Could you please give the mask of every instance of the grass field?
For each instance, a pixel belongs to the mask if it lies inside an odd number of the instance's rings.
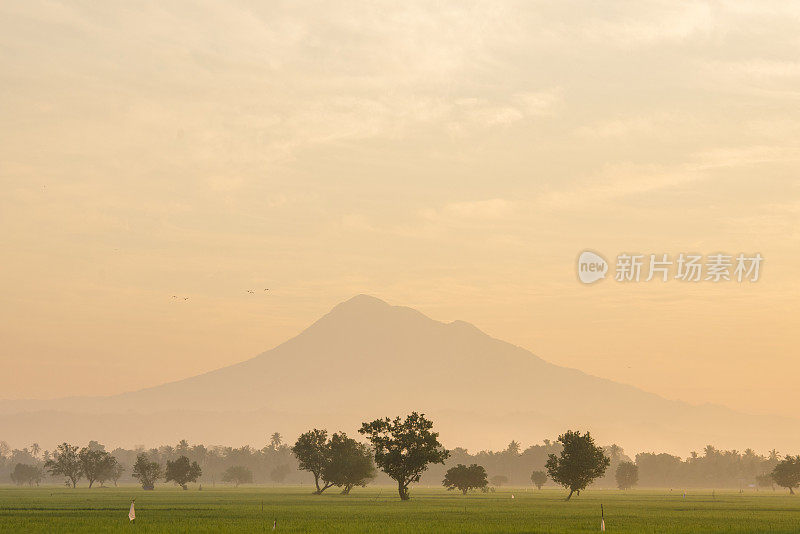
[[[742,533],[747,532],[800,533],[800,496],[793,497],[781,492],[730,492],[695,490],[683,497],[682,492],[639,490],[625,492],[606,490],[587,491],[567,503],[561,490],[503,489],[493,493],[463,495],[433,488],[412,488],[412,501],[400,502],[393,488],[356,488],[349,497],[333,493],[316,496],[309,494],[308,488],[273,488],[265,487],[193,489],[186,491],[163,486],[149,493],[134,487],[79,489],[71,490],[63,487],[21,488],[2,486],[0,490],[0,532],[171,532],[271,532],[273,518],[277,518],[279,532],[542,532],[557,533],[598,532],[600,525],[600,504],[604,504],[607,532],[644,533]],[[137,521],[130,525],[126,514],[133,496],[136,500]]]

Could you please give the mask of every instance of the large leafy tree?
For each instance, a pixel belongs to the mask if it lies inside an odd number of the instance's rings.
[[[377,465],[398,484],[398,490],[401,500],[410,499],[408,487],[410,483],[418,481],[430,463],[443,463],[449,456],[449,452],[438,442],[438,432],[432,432],[433,422],[414,411],[403,420],[399,416],[392,420],[388,418],[363,423],[359,432],[367,436],[372,445]]]
[[[375,477],[376,471],[372,457],[372,453],[366,445],[359,443],[342,432],[333,434],[326,446],[327,461],[322,472],[322,477],[326,482],[343,488],[342,494],[348,494],[354,486],[364,486]]]
[[[143,489],[148,490],[153,490],[155,482],[162,477],[162,467],[158,462],[149,460],[145,454],[139,454],[132,470],[132,476],[140,481]]]
[[[72,485],[74,489],[78,481],[83,475],[83,467],[78,452],[78,447],[65,442],[58,446],[52,458],[45,463],[45,467],[52,476],[63,476],[67,479],[67,483]]]
[[[783,460],[777,463],[771,474],[773,479],[777,485],[789,489],[790,494],[794,494],[793,488],[800,486],[800,455],[796,456],[788,456]]]
[[[472,463],[469,467],[463,464],[459,464],[447,470],[442,484],[449,490],[457,489],[466,495],[469,490],[485,488],[488,484],[486,469],[482,466]]]
[[[329,460],[327,448],[327,430],[314,429],[300,435],[295,444],[291,449],[298,461],[298,469],[308,471],[312,473],[315,479],[316,490],[314,494],[320,494],[328,488],[334,485],[331,481],[324,481],[322,476]],[[323,486],[320,488],[320,480],[323,480]]]
[[[639,469],[637,465],[631,462],[621,462],[617,467],[615,474],[616,481],[619,489],[624,490],[634,487],[638,482],[638,477]]]
[[[584,489],[595,479],[603,476],[610,463],[610,459],[604,455],[603,449],[597,446],[588,431],[583,435],[578,431],[569,431],[559,436],[557,441],[563,445],[560,457],[549,453],[546,467],[548,474],[552,480],[568,489],[569,493],[565,500],[569,500],[574,492],[579,492]]]
[[[539,470],[534,470],[531,475],[531,482],[540,490],[546,482],[548,478],[547,473]]]
[[[117,460],[107,451],[95,448],[85,447],[80,450],[78,454],[83,474],[87,478],[90,489],[95,481],[100,481],[102,483],[107,480],[111,479],[114,470],[118,464]]]
[[[167,461],[166,465],[165,482],[173,481],[179,485],[186,491],[188,482],[196,482],[198,478],[202,475],[202,470],[199,464],[195,461],[190,462],[189,458],[183,455],[173,461]]]

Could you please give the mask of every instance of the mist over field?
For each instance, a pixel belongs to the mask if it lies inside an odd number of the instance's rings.
[[[668,400],[637,388],[551,364],[524,349],[491,337],[463,320],[442,324],[409,307],[394,306],[374,297],[361,294],[338,305],[296,337],[247,361],[190,378],[133,392],[105,397],[75,397],[46,401],[5,401],[0,403],[0,425],[11,443],[20,446],[35,442],[51,447],[64,440],[82,443],[94,438],[113,445],[128,446],[142,443],[152,447],[181,440],[224,445],[261,444],[269,428],[294,437],[310,427],[340,429],[353,434],[363,421],[417,411],[434,418],[445,446],[481,450],[502,450],[512,439],[531,445],[557,436],[566,428],[589,430],[604,444],[620,444],[629,452],[665,451],[684,456],[709,444],[730,449],[791,450],[800,447],[799,420],[785,417],[745,415],[720,406],[698,405]]]

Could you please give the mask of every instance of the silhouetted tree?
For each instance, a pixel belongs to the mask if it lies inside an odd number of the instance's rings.
[[[688,460],[690,463],[683,463],[680,457],[664,453],[640,453],[636,455],[636,464],[640,469],[640,478],[644,486],[659,487],[672,487],[686,482],[685,470],[690,464],[694,469],[698,464],[698,458],[696,454]]]
[[[546,482],[548,478],[547,473],[539,470],[534,470],[531,475],[531,482],[540,490]]]
[[[186,491],[188,482],[196,482],[202,473],[202,469],[196,461],[192,462],[185,456],[181,456],[173,461],[166,461],[165,482],[173,481],[179,485]]]
[[[561,443],[563,448],[559,457],[554,454],[550,454],[546,463],[546,467],[548,474],[552,480],[570,490],[565,500],[569,500],[574,492],[584,490],[594,479],[602,477],[610,463],[609,458],[604,455],[602,448],[596,446],[589,432],[582,436],[578,431],[569,431],[559,436],[557,441]]]
[[[322,478],[326,481],[343,488],[342,494],[348,494],[354,486],[366,486],[367,482],[375,477],[376,471],[371,452],[366,445],[358,442],[342,433],[334,433],[326,446],[327,461],[323,467]]]
[[[253,482],[253,472],[245,466],[237,465],[228,467],[224,473],[222,478],[223,482],[232,482],[237,487],[241,484]]]
[[[116,459],[109,453],[102,449],[95,448],[83,447],[78,454],[82,471],[89,484],[90,489],[95,481],[101,481],[101,483],[111,478],[112,472],[117,463]]]
[[[308,471],[312,473],[315,479],[316,490],[314,494],[320,494],[328,488],[332,486],[332,482],[323,480],[323,486],[320,488],[320,481],[324,470],[329,460],[327,452],[327,430],[314,429],[300,435],[291,450],[297,458],[299,464],[298,469]]]
[[[279,432],[275,432],[271,435],[270,440],[270,447],[274,450],[276,450],[281,446],[282,442],[282,437],[280,433]]]
[[[793,488],[800,486],[800,455],[792,457],[787,455],[785,459],[777,463],[771,474],[772,478],[779,487],[789,488],[790,494],[794,495]]]
[[[481,489],[486,487],[488,483],[486,470],[482,466],[475,464],[468,466],[459,463],[458,465],[447,470],[445,477],[442,483],[448,490],[459,489],[465,496],[470,489]]]
[[[22,485],[27,484],[31,486],[35,484],[38,486],[43,476],[42,468],[33,465],[17,463],[10,476],[13,482],[18,485]]]
[[[65,442],[58,446],[53,458],[45,463],[45,467],[52,476],[64,476],[68,480],[67,484],[71,484],[74,489],[78,480],[82,477],[83,473],[82,464],[78,455],[78,447]]]
[[[148,457],[144,454],[139,454],[133,467],[132,474],[133,477],[139,480],[144,490],[153,490],[155,482],[162,477],[162,470],[161,466],[158,462],[148,460]]]
[[[615,474],[617,485],[619,489],[624,490],[634,487],[638,482],[638,474],[639,468],[633,462],[622,462],[617,467]]]
[[[438,441],[438,433],[431,431],[433,423],[422,415],[414,412],[402,420],[399,416],[392,420],[388,418],[375,420],[369,423],[363,423],[359,432],[367,436],[373,448],[377,465],[388,475],[398,483],[398,491],[402,501],[410,498],[408,488],[410,483],[418,481],[430,463],[443,463],[449,457],[449,453]]]

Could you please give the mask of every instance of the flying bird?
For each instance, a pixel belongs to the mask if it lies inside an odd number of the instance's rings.
[[[185,297],[182,299],[186,300],[189,300],[189,297]]]
[[[269,291],[268,287],[267,289],[264,289],[264,291]]]
[[[253,289],[249,289],[248,291],[247,289],[247,293],[254,294],[254,290]]]

